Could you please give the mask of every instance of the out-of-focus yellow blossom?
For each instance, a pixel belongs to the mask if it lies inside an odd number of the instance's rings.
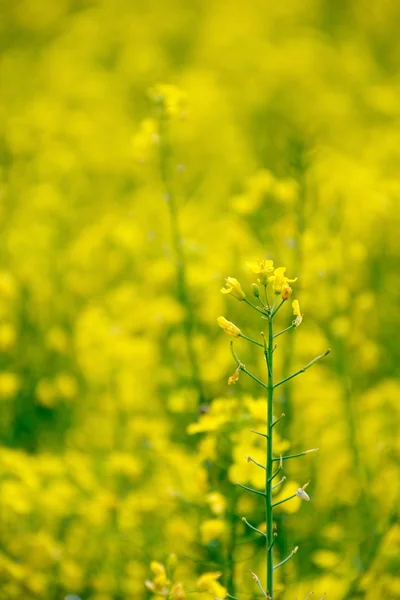
[[[157,106],[161,107],[169,117],[180,117],[184,116],[186,107],[187,97],[186,93],[175,86],[170,84],[159,84],[149,89],[149,95],[151,99]]]
[[[149,159],[155,147],[159,144],[159,139],[157,122],[153,119],[148,118],[143,120],[140,124],[139,129],[132,141],[134,159],[139,163],[144,163]]]
[[[241,330],[233,323],[229,321],[225,318],[225,317],[222,316],[218,317],[217,321],[220,327],[229,335],[233,337],[239,337],[241,334]]]
[[[13,298],[15,296],[17,288],[16,284],[15,279],[11,273],[3,270],[4,271],[0,271],[0,295],[9,299]]]
[[[6,372],[0,372],[0,398],[4,398],[6,399],[14,397],[18,391],[20,387],[20,378],[15,373],[4,371]]]
[[[273,261],[264,259],[255,261],[247,262],[246,263],[253,273],[259,275],[259,282],[264,286],[268,284],[268,278],[274,270]]]
[[[226,499],[223,495],[218,492],[212,492],[207,495],[206,499],[210,507],[210,509],[216,516],[221,516],[225,513],[227,504]]]
[[[187,595],[184,588],[183,584],[180,582],[176,583],[174,583],[171,588],[169,596],[172,600],[187,600]]]
[[[202,522],[200,527],[201,537],[204,544],[206,544],[214,540],[217,540],[223,538],[226,532],[226,524],[224,520],[220,519],[210,519]]]
[[[199,591],[208,592],[216,597],[221,598],[225,598],[227,594],[226,588],[221,585],[217,580],[221,577],[222,573],[220,572],[207,572],[202,575],[197,579],[196,586]]]
[[[47,379],[43,379],[38,382],[35,392],[36,398],[38,403],[44,406],[50,407],[55,405],[57,401],[57,391],[54,383]]]
[[[274,270],[274,274],[268,278],[268,282],[272,283],[273,291],[277,294],[281,294],[283,287],[290,287],[286,284],[297,281],[298,278],[290,279],[284,275],[286,271],[286,267],[279,267]]]
[[[68,341],[68,337],[65,331],[60,327],[54,326],[48,333],[46,339],[48,347],[60,353],[64,353],[67,351],[69,342]]]
[[[236,278],[228,277],[226,280],[225,287],[221,288],[221,293],[225,294],[229,294],[231,295],[240,301],[244,300],[246,296],[240,284]]]
[[[0,350],[5,351],[11,349],[15,345],[16,337],[16,333],[15,329],[12,325],[8,323],[0,324]]]
[[[76,379],[72,376],[66,373],[59,373],[54,380],[54,385],[61,397],[70,400],[77,396],[78,390],[78,385]]]
[[[151,570],[154,575],[152,580],[146,580],[145,584],[148,590],[152,592],[157,593],[164,595],[167,595],[170,582],[167,576],[165,568],[163,564],[156,561],[152,561],[150,565]]]

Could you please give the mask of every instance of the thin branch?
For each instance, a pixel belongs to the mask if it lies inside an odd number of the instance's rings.
[[[268,439],[269,438],[268,434],[262,433],[257,431],[253,429],[250,430],[250,431],[256,434],[266,438]]]
[[[273,508],[292,499],[296,497],[297,495],[298,494],[293,494],[292,496],[285,498],[285,499],[275,503],[272,506]]]
[[[266,537],[266,533],[264,532],[263,532],[249,523],[245,517],[242,517],[242,521],[251,529],[255,531],[264,537]]]
[[[263,347],[263,344],[260,343],[255,340],[252,339],[241,333],[238,336],[260,347]]]
[[[239,483],[240,482],[236,482],[236,485],[248,491],[256,494],[265,497],[265,492],[251,488]]]
[[[274,566],[274,570],[278,568],[284,564],[298,551],[298,547],[296,546],[290,554],[282,561],[281,562]]]
[[[315,358],[309,363],[298,371],[279,382],[274,385],[274,389],[295,377],[303,373],[316,363],[318,361],[327,356],[331,351],[331,349],[328,349],[324,354],[320,355]]]
[[[305,455],[319,450],[319,448],[314,448],[297,454],[285,456],[276,457],[271,460],[276,461],[281,461],[290,459],[300,457]]]
[[[286,301],[286,299],[283,299],[276,309],[272,312],[271,317],[272,318],[279,310]],[[275,305],[275,302],[274,303]]]
[[[292,324],[290,326],[281,331],[274,335],[274,339],[278,337],[284,333],[296,327]]]
[[[275,473],[273,474],[269,480],[270,481],[272,481],[279,473],[282,469],[282,468],[280,465],[279,467]]]
[[[230,343],[232,355],[234,359],[238,366],[238,368],[246,374],[260,385],[266,389],[268,389],[268,386],[251,373],[247,370],[245,366],[240,360],[236,354],[233,347],[233,341],[230,342]]]
[[[272,485],[272,490],[274,490],[276,488],[286,480],[286,476],[283,476],[279,482],[273,486]]]
[[[247,462],[251,462],[265,470],[267,468],[261,463],[260,463],[251,457],[249,456],[246,457]]]
[[[258,312],[264,315],[266,314],[266,312],[255,305],[246,298],[243,298],[244,302],[246,303]]]
[[[282,413],[281,416],[272,423],[272,427],[274,427],[280,420],[286,416],[285,413]]]
[[[263,588],[259,578],[254,572],[250,571],[251,575],[252,573],[253,578],[256,582],[264,596],[265,597],[267,597],[267,595],[264,589]]]

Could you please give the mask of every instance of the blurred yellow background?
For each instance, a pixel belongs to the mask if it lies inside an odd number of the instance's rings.
[[[304,313],[303,326],[283,339],[276,352],[278,369],[285,376],[330,346],[333,354],[277,395],[276,414],[287,413],[279,428],[278,451],[319,447],[321,451],[288,464],[286,493],[311,479],[309,504],[296,499],[277,512],[276,556],[281,559],[297,544],[300,552],[278,574],[278,600],[302,600],[311,591],[330,600],[400,599],[399,557],[399,448],[400,142],[400,3],[395,0],[290,0],[286,2],[222,0],[17,0],[2,3],[1,121],[0,368],[0,599],[144,600],[153,596],[143,583],[152,577],[150,561],[177,562],[175,579],[190,593],[202,573],[221,573],[219,581],[242,600],[261,597],[248,569],[263,575],[263,546],[245,529],[241,516],[263,526],[263,506],[234,488],[234,481],[262,486],[255,468],[243,459],[251,451],[258,457],[250,427],[262,426],[265,400],[249,378],[227,387],[234,366],[227,339],[215,321],[222,314],[256,338],[261,323],[240,303],[219,294],[225,276],[237,277],[247,291],[253,279],[244,261],[271,257],[300,280],[294,285]],[[237,343],[244,362],[263,378],[262,359],[241,341]],[[186,597],[210,599],[212,594],[199,590]],[[168,112],[160,121],[159,98]]]

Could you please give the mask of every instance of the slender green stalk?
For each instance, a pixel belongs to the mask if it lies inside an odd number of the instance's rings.
[[[263,344],[254,340],[253,339],[246,336],[242,333],[240,333],[238,337],[240,337],[247,340],[248,341],[258,346],[263,347]]]
[[[258,342],[242,334],[239,336],[251,343],[263,348],[265,361],[267,369],[267,384],[248,371],[235,352],[231,340],[231,351],[237,366],[235,373],[242,371],[267,391],[266,433],[253,430],[250,430],[257,435],[265,438],[265,465],[247,456],[248,461],[265,470],[265,486],[263,490],[255,489],[237,482],[237,485],[248,492],[264,497],[265,511],[266,534],[252,525],[243,517],[243,521],[248,528],[265,537],[266,567],[266,580],[265,591],[257,575],[252,573],[253,577],[266,599],[274,600],[274,570],[283,565],[298,551],[296,546],[289,555],[279,563],[274,565],[274,542],[277,534],[274,530],[273,513],[274,508],[296,497],[300,497],[304,500],[311,500],[304,491],[307,484],[288,497],[273,503],[272,491],[284,483],[287,477],[283,477],[273,485],[273,481],[283,469],[284,461],[300,457],[317,450],[316,448],[290,455],[273,457],[273,428],[286,416],[283,412],[275,421],[273,416],[274,400],[274,390],[307,370],[320,360],[329,354],[329,348],[325,353],[318,356],[301,369],[274,384],[274,367],[273,354],[277,346],[273,343],[275,338],[299,325],[302,319],[297,320],[274,336],[274,316],[284,304],[287,299],[282,299],[277,306],[280,293],[274,286],[275,298],[272,307],[268,300],[267,290],[265,285],[265,296],[267,304],[262,309],[254,305],[243,296],[243,292],[238,282],[234,280],[235,289],[231,294],[239,300],[243,300],[258,312],[262,314],[262,318],[268,321],[268,333],[262,333],[263,343]],[[274,283],[278,282],[278,290],[279,290],[279,277],[282,277],[282,269],[275,269]],[[300,315],[298,302],[296,299],[297,306],[293,303],[293,316]],[[278,468],[273,472],[274,464],[279,461]]]
[[[291,325],[274,335],[274,338],[276,338],[288,331],[296,327],[292,323]]]
[[[184,312],[183,326],[186,344],[187,354],[191,370],[192,382],[198,393],[199,404],[204,403],[204,392],[200,374],[199,362],[194,344],[194,340],[195,316],[187,282],[186,261],[183,245],[177,202],[172,181],[170,161],[171,161],[172,151],[169,135],[168,120],[165,114],[162,111],[159,115],[159,132],[160,136],[159,151],[159,164],[161,179],[164,189],[164,195],[169,211],[172,242],[175,258],[177,289],[177,296]]]
[[[265,504],[265,511],[267,536],[266,543],[266,588],[272,600],[274,592],[273,589],[273,524],[272,501],[272,484],[273,452],[273,394],[274,390],[273,375],[273,319],[271,315],[268,324],[268,344],[265,356],[268,368],[268,382],[267,405],[267,424],[266,455]]]
[[[287,377],[279,382],[274,386],[275,388],[283,384],[297,376],[303,373],[316,363],[318,361],[327,356],[331,351],[329,348],[326,352],[321,355],[318,356],[311,361],[304,367],[299,370],[293,374]]]

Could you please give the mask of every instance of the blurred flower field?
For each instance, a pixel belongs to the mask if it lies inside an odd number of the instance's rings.
[[[303,325],[280,342],[274,355],[278,373],[284,378],[330,346],[332,352],[327,359],[276,393],[277,413],[285,412],[276,437],[277,453],[318,447],[320,451],[286,465],[285,497],[311,478],[309,503],[296,498],[277,509],[275,553],[281,559],[296,545],[300,550],[277,574],[277,600],[303,600],[311,591],[330,600],[400,600],[399,452],[400,432],[399,336],[400,256],[400,4],[395,1],[289,0],[285,2],[194,0],[20,0],[2,3],[1,121],[0,282],[0,600],[87,600],[210,600],[230,594],[248,600],[262,597],[249,571],[265,574],[263,546],[241,521],[244,514],[261,529],[265,526],[262,506],[234,483],[261,487],[260,473],[245,457],[263,458],[252,430],[264,428],[266,400],[254,382],[243,377],[227,386],[235,368],[227,338],[216,322],[222,314],[256,338],[259,334],[251,314],[220,291],[226,276],[237,277],[247,291],[255,278],[245,261],[271,259],[293,276],[304,317]],[[244,363],[261,375],[265,366],[253,348],[237,340]]]

